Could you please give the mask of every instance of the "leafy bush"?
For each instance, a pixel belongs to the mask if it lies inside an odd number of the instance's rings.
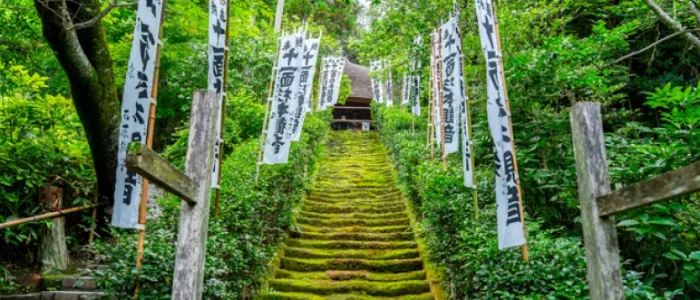
[[[259,182],[255,183],[255,176],[258,151],[258,139],[252,139],[236,146],[232,153],[225,159],[222,170],[221,210],[219,220],[210,219],[207,249],[204,297],[208,299],[240,299],[243,289],[254,291],[259,284],[278,245],[285,237],[287,228],[291,225],[294,210],[300,204],[302,195],[308,187],[318,159],[322,153],[329,127],[330,113],[320,112],[307,117],[300,142],[292,144],[289,164],[262,167]],[[177,226],[179,215],[179,199],[162,199],[160,203],[164,210],[163,217],[149,221],[141,280],[141,299],[169,299],[171,292]],[[115,232],[116,239],[114,243],[102,244],[96,247],[101,259],[108,263],[108,270],[99,274],[99,284],[106,292],[119,298],[130,297],[133,292],[137,271],[134,266],[137,236],[130,232]]]
[[[527,264],[523,262],[519,249],[498,250],[497,238],[492,166],[485,164],[477,164],[477,180],[480,202],[480,220],[475,222],[472,192],[463,186],[460,156],[450,156],[448,172],[443,171],[441,161],[430,159],[430,152],[426,146],[425,126],[419,125],[415,134],[411,134],[411,115],[396,108],[374,107],[373,111],[376,124],[382,133],[381,138],[392,156],[399,175],[399,179],[422,220],[421,224],[431,259],[446,269],[448,277],[446,284],[453,292],[456,299],[474,298],[479,299],[579,299],[588,297],[585,257],[580,238],[555,237],[562,235],[555,230],[543,228],[538,220],[526,217],[526,225],[531,262]],[[632,272],[626,275],[626,292],[629,299],[653,299],[654,289],[646,282],[640,281],[640,274]],[[422,117],[415,124],[425,124],[426,120]]]
[[[0,223],[45,212],[39,204],[37,198],[37,189],[48,184],[64,187],[64,207],[87,204],[94,180],[94,176],[89,149],[78,117],[70,100],[63,97],[43,94],[46,84],[47,78],[28,72],[23,66],[13,66],[6,69],[0,65]],[[3,238],[0,242],[2,248],[28,247],[35,250],[38,226],[28,225],[21,225],[3,231]],[[16,252],[22,255],[34,252],[25,250]]]

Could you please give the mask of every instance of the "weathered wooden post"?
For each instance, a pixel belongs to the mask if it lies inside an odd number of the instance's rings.
[[[215,129],[219,107],[216,91],[196,91],[194,97],[192,108],[185,174],[148,147],[138,142],[130,144],[127,152],[126,167],[182,199],[175,267],[173,281],[172,299],[190,300],[202,298],[207,234],[208,228],[211,187],[211,176],[214,160],[214,150],[216,138]]]
[[[40,253],[42,264],[42,271],[48,271],[52,270],[65,271],[68,267],[69,259],[66,242],[65,229],[65,217],[57,217],[50,220],[51,226],[40,230],[40,240],[41,244]],[[49,211],[54,212],[62,211],[63,201],[63,192],[61,188],[54,186],[44,186],[39,189],[39,198],[43,205],[47,207]]]
[[[570,116],[578,182],[578,188],[588,273],[587,277],[589,282],[591,299],[595,300],[624,299],[616,225],[614,217],[600,217],[597,198],[611,192],[606,156],[601,115],[601,107],[599,103],[583,102],[573,105]]]
[[[196,203],[182,202],[177,247],[172,299],[180,299],[184,300],[201,299],[203,289],[204,269],[209,216],[211,183],[211,175],[214,158],[216,116],[219,109],[215,91],[206,92],[198,91],[195,95],[192,105],[191,121],[188,144],[185,173],[195,184]]]

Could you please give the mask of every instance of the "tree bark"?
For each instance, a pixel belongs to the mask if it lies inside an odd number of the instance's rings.
[[[45,0],[34,0],[35,7],[42,22],[42,30],[44,36],[69,79],[72,99],[86,134],[98,182],[98,188],[100,195],[100,202],[112,204],[116,177],[118,142],[118,130],[120,122],[120,105],[117,93],[113,71],[113,63],[108,48],[105,30],[101,20],[91,26],[75,30],[73,24],[93,20],[100,12],[100,0],[77,0],[67,1]]]
[[[644,1],[660,19],[663,23],[672,29],[677,32],[681,32],[687,29],[681,24],[681,23],[675,20],[669,15],[653,0],[644,0]],[[681,35],[698,50],[700,50],[700,39],[695,35],[691,33],[686,33]]]

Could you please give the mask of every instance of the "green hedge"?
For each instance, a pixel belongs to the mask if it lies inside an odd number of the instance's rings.
[[[289,163],[285,165],[263,166],[259,183],[254,180],[258,150],[258,139],[253,139],[236,146],[234,150],[223,163],[220,219],[210,221],[205,274],[205,299],[240,299],[242,290],[247,289],[249,296],[258,287],[271,259],[291,222],[295,208],[300,204],[302,195],[308,187],[317,162],[322,153],[329,128],[330,112],[314,113],[307,117],[301,141],[292,145]],[[179,212],[179,200],[171,198],[160,200],[164,210],[163,217],[148,223],[148,228],[144,261],[141,277],[141,299],[170,299]],[[129,231],[116,233],[116,242],[99,245],[98,251],[102,260],[109,263],[107,272],[101,273],[99,284],[109,294],[123,299],[132,295],[136,277],[135,261],[137,236]]]
[[[568,238],[555,238],[554,231],[543,229],[537,220],[526,217],[530,263],[524,263],[519,248],[499,251],[497,243],[493,168],[488,162],[477,164],[477,178],[480,213],[480,220],[475,223],[472,191],[464,187],[461,168],[461,156],[450,155],[448,172],[443,171],[439,153],[435,154],[436,159],[431,159],[430,151],[426,144],[426,117],[418,118],[416,122],[416,133],[411,135],[411,115],[405,110],[375,106],[373,110],[373,117],[381,133],[381,138],[391,155],[399,176],[399,181],[409,196],[421,220],[421,225],[431,259],[446,270],[448,279],[444,284],[456,299],[522,299],[576,299],[587,298],[589,294],[586,277],[585,255],[580,239]],[[628,273],[625,280],[631,288],[627,292],[628,298],[637,299],[634,294],[648,295],[650,288],[640,283],[636,274]],[[477,145],[478,150],[486,147]]]

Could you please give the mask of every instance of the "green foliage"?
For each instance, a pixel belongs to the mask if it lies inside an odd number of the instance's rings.
[[[22,66],[12,66],[7,69],[0,66],[0,223],[44,212],[37,199],[37,189],[48,184],[65,187],[65,206],[86,204],[94,177],[89,150],[77,115],[69,99],[63,97],[44,94],[47,78],[28,71]],[[4,247],[13,247],[26,246],[36,242],[38,229],[36,226],[24,225],[3,231],[3,239],[0,243]]]
[[[237,145],[225,161],[222,170],[221,210],[219,220],[210,219],[205,274],[205,299],[239,299],[244,287],[255,289],[266,272],[269,262],[278,245],[286,235],[286,230],[291,224],[295,209],[300,204],[302,195],[308,187],[317,161],[322,153],[329,127],[330,115],[327,111],[307,116],[300,142],[293,144],[288,165],[262,166],[259,182],[255,183],[255,176],[259,142],[254,138]],[[143,268],[141,275],[142,299],[169,299],[171,290],[177,227],[180,203],[175,197],[159,201],[164,210],[163,217],[149,221]],[[136,235],[116,232],[117,242],[97,246],[100,258],[109,264],[108,271],[100,273],[99,285],[110,294],[119,298],[132,296],[136,271],[134,266]]]

